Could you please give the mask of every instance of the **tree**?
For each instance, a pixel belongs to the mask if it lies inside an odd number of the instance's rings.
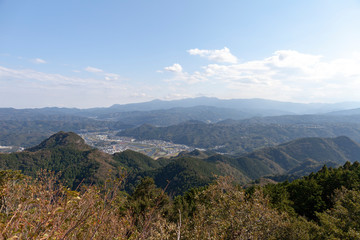
[[[321,228],[320,236],[325,239],[360,239],[360,191],[352,190],[348,190],[344,188],[336,191],[335,204],[334,208],[328,210],[322,213],[318,213],[317,215],[319,219]]]

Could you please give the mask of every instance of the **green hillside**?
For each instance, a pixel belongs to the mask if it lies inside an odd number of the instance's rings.
[[[114,176],[120,172],[126,172],[128,177],[126,188],[131,192],[143,177],[152,177],[155,181],[156,185],[175,195],[181,194],[191,188],[205,186],[211,182],[218,176],[231,176],[238,184],[244,184],[261,177],[275,175],[292,175],[301,176],[318,170],[325,164],[336,166],[347,161],[352,162],[356,161],[360,155],[360,145],[346,137],[328,138],[303,138],[273,147],[267,147],[239,157],[218,154],[214,152],[196,150],[188,153],[182,152],[179,156],[168,159],[162,158],[155,160],[143,154],[128,150],[110,155],[88,146],[81,137],[71,132],[60,132],[53,135],[36,146],[21,152],[6,154],[0,154],[0,169],[7,169],[20,170],[27,175],[34,176],[42,169],[50,170],[60,174],[61,179],[71,188],[76,188],[80,182],[87,184],[102,183],[109,174]]]
[[[244,156],[237,158],[238,168],[244,169],[243,172],[246,172],[250,178],[258,178],[266,175],[287,174],[287,173],[303,175],[319,170],[324,164],[330,164],[330,166],[343,164],[348,161],[353,162],[358,161],[360,157],[360,145],[347,137],[341,136],[343,137],[331,138],[305,138],[299,139],[273,147],[269,147],[258,150]]]
[[[80,182],[87,184],[99,183],[103,182],[109,173],[113,175],[121,171],[126,171],[128,176],[128,182],[127,189],[132,189],[142,177],[149,176],[154,178],[158,186],[164,187],[170,182],[167,191],[176,194],[182,193],[190,188],[202,186],[206,185],[215,179],[215,175],[232,175],[239,183],[244,183],[250,180],[244,173],[230,164],[232,158],[228,158],[208,152],[207,153],[196,150],[191,153],[182,153],[181,156],[169,159],[163,158],[155,160],[143,154],[128,150],[110,155],[88,146],[81,137],[74,133],[70,132],[58,132],[42,142],[38,145],[21,152],[6,154],[0,154],[0,169],[8,169],[21,170],[25,175],[35,176],[42,169],[50,170],[60,174],[62,178],[70,188],[76,188]]]
[[[75,187],[82,181],[86,183],[91,183],[95,181],[100,181],[104,178],[99,174],[95,174],[107,164],[106,159],[101,159],[95,156],[103,154],[101,152],[86,145],[82,139],[77,135],[73,133],[69,133],[59,132],[41,143],[39,145],[21,152],[6,154],[0,154],[0,169],[10,169],[21,170],[25,175],[35,176],[42,169],[51,170],[61,174],[61,178],[65,181],[68,186]]]
[[[360,142],[360,125],[357,123],[341,123],[343,122],[329,123],[325,122],[319,123],[314,122],[298,123],[293,124],[292,122],[282,124],[278,123],[257,123],[255,118],[253,121],[234,122],[228,123],[230,121],[214,124],[208,124],[196,122],[186,123],[164,127],[157,127],[146,124],[136,128],[120,131],[117,135],[132,137],[140,140],[153,139],[158,139],[200,148],[211,149],[221,152],[231,154],[242,154],[251,152],[259,148],[267,146],[274,146],[300,138],[315,137],[330,137],[347,136],[356,141]]]
[[[141,153],[136,152],[131,150],[125,150],[125,151],[113,154],[113,158],[116,163],[116,165],[118,165],[125,168],[129,171],[134,172],[147,171],[156,169],[161,167],[167,164],[170,161],[167,159],[160,159],[156,160]]]

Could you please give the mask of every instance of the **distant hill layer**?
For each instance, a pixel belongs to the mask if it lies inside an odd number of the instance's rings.
[[[177,157],[155,160],[143,154],[128,150],[110,155],[86,145],[80,137],[74,133],[68,132],[60,132],[47,139],[37,146],[28,149],[22,152],[7,154],[0,154],[0,169],[13,169],[22,170],[25,174],[33,176],[41,169],[46,169],[57,172],[69,187],[76,188],[79,183],[90,184],[102,183],[110,175],[116,176],[121,168],[127,169],[128,175],[127,189],[131,190],[136,185],[140,178],[147,176],[154,178],[157,185],[176,195],[194,187],[204,186],[213,180],[216,175],[230,175],[239,183],[243,184],[255,179],[269,175],[291,174],[302,175],[318,170],[322,165],[327,164],[334,166],[345,163],[347,161],[353,162],[360,159],[360,145],[347,137],[327,138],[303,138],[273,147],[264,148],[239,157],[235,157],[217,154],[209,151],[203,152],[198,150],[188,153],[182,153]]]
[[[153,139],[158,139],[200,148],[211,149],[215,150],[219,152],[234,154],[243,154],[265,146],[273,146],[299,138],[312,137],[336,137],[345,135],[360,143],[360,123],[349,123],[295,124],[258,123],[238,122],[228,121],[224,123],[212,124],[208,124],[196,122],[186,123],[164,127],[155,127],[147,124],[133,129],[129,129],[119,132],[118,135],[132,137],[140,140]]]
[[[155,126],[169,127],[186,122],[216,123],[219,125],[210,129],[204,129],[205,136],[201,133],[193,137],[191,132],[180,133],[181,137],[171,137],[175,134],[170,132],[168,137],[161,136],[162,140],[166,138],[171,140],[201,147],[214,147],[228,145],[220,151],[229,153],[238,152],[248,152],[263,146],[271,146],[301,137],[334,137],[342,135],[348,136],[355,140],[360,142],[360,118],[359,111],[360,103],[347,103],[325,104],[312,103],[308,104],[283,102],[261,99],[232,99],[228,100],[204,97],[168,101],[156,100],[148,102],[121,105],[117,104],[110,107],[83,109],[71,108],[61,108],[53,107],[29,109],[0,108],[0,146],[30,147],[59,131],[70,131],[78,133],[94,131],[118,131],[138,127],[144,124]],[[263,125],[273,125],[265,128],[274,129],[274,135],[270,136],[268,131],[262,134]],[[240,129],[222,129],[218,131],[217,126],[233,126],[237,125]],[[250,131],[243,131],[242,126],[246,126]],[[240,139],[233,134],[245,137]],[[319,129],[310,131],[314,126]]]
[[[244,119],[255,116],[261,115],[255,112],[249,111],[251,110],[243,111],[239,110],[239,109],[221,108],[209,106],[195,106],[193,107],[181,107],[148,111],[140,111],[118,112],[111,113],[98,116],[98,119],[103,119],[115,121],[120,121],[126,123],[132,124],[137,126],[145,123],[150,124],[161,126],[167,126],[193,120],[205,122],[217,122],[222,121],[226,119]]]
[[[189,98],[177,100],[154,100],[147,102],[124,104],[115,104],[110,107],[104,107],[84,109],[51,107],[30,109],[22,109],[4,108],[0,109],[0,113],[4,111],[9,114],[30,114],[28,113],[57,115],[62,114],[84,116],[90,116],[120,112],[143,111],[149,111],[176,108],[189,108],[199,106],[209,106],[219,108],[224,108],[242,110],[248,110],[260,112],[268,112],[272,111],[276,112],[300,114],[307,114],[322,113],[342,110],[358,108],[360,107],[360,102],[355,102],[333,103],[332,104],[322,103],[313,103],[305,104],[301,103],[285,102],[263,99],[220,99],[212,97],[198,97],[196,98]]]
[[[312,103],[308,104],[284,102],[262,99],[221,99],[205,97],[193,98],[169,101],[155,100],[149,102],[126,104],[116,104],[110,107],[82,109],[72,108],[60,108],[54,107],[26,109],[0,108],[0,120],[48,120],[92,118],[100,119],[117,120],[129,124],[141,124],[146,123],[165,126],[178,123],[174,115],[181,119],[181,121],[194,120],[198,120],[203,121],[208,120],[214,122],[226,119],[242,119],[257,116],[272,116],[306,114],[319,114],[352,109],[360,107],[360,103],[353,102],[329,104]],[[148,118],[149,122],[145,121]]]
[[[189,98],[185,99],[168,101],[154,100],[149,102],[129,104],[120,105],[118,104],[113,105],[111,108],[120,111],[144,111],[175,108],[181,107],[210,106],[220,108],[227,108],[240,110],[244,111],[247,110],[263,115],[282,115],[286,113],[301,114],[307,114],[322,113],[340,110],[350,109],[360,107],[360,103],[353,102],[329,104],[317,103],[312,103],[308,104],[276,101],[263,99],[221,99],[209,97],[200,97],[196,98]],[[268,112],[268,114],[260,114]]]

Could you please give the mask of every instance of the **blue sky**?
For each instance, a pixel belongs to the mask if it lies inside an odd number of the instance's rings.
[[[87,108],[160,99],[167,100],[203,96],[223,98],[261,98],[297,102],[325,102],[360,101],[360,2],[348,0],[336,1],[309,0],[295,1],[281,0],[223,1],[201,0],[165,1],[131,0],[115,1],[64,0],[60,1],[38,0],[0,0],[0,107],[11,107],[20,108],[54,106]]]

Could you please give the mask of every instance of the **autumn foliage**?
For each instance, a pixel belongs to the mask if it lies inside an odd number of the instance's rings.
[[[293,183],[296,190],[300,186],[309,186],[304,183],[308,180],[316,187],[315,178],[329,180],[332,174],[342,180],[339,171],[323,169],[319,173],[295,182],[265,187],[256,187],[245,190],[233,183],[230,177],[218,177],[214,183],[206,187],[190,190],[183,195],[172,198],[166,194],[165,189],[158,189],[151,178],[144,178],[130,195],[123,191],[125,177],[122,173],[118,179],[109,179],[102,186],[83,185],[74,191],[64,186],[53,172],[41,171],[38,178],[31,178],[14,171],[0,171],[0,239],[359,239],[360,229],[360,192],[354,187],[350,190],[343,186],[335,189],[328,200],[331,207],[320,212],[314,212],[308,217],[300,214],[294,208],[291,189]],[[356,164],[351,166],[345,166],[339,170],[349,175],[349,170],[356,176],[359,166]],[[317,187],[315,196],[324,197],[321,187]],[[312,193],[303,193],[302,199],[312,198]]]

